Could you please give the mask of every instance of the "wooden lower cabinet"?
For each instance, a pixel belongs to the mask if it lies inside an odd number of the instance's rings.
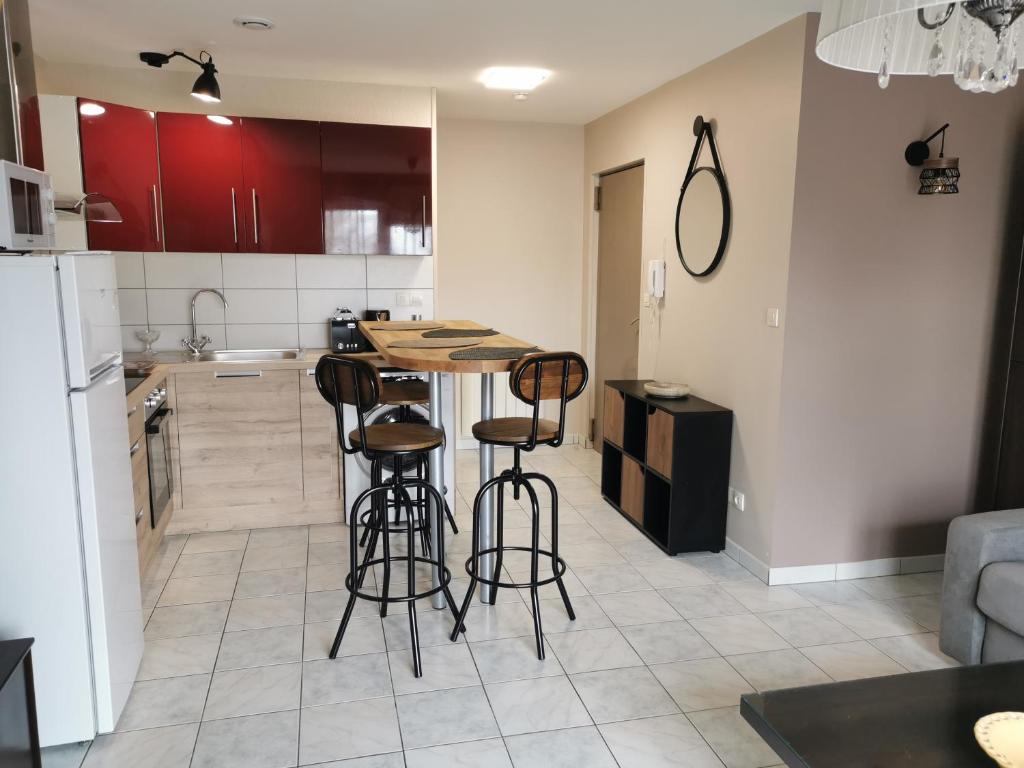
[[[300,375],[305,377],[305,370],[242,370],[178,374],[175,380],[182,506],[188,508],[245,505],[303,500],[303,455],[300,400]]]
[[[646,461],[649,467],[668,479],[672,476],[674,424],[675,420],[672,415],[661,409],[648,407],[647,428]]]
[[[619,447],[623,446],[624,397],[622,393],[610,387],[606,387],[604,391],[604,397],[602,423],[602,431],[603,439],[608,441]]]
[[[317,390],[313,369],[300,371],[300,396],[303,486],[305,500],[336,499],[340,497],[340,454],[334,412]]]

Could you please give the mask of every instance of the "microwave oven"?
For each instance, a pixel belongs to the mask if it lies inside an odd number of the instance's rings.
[[[0,249],[10,251],[50,250],[56,247],[55,229],[56,219],[53,192],[49,174],[7,161],[0,161]]]

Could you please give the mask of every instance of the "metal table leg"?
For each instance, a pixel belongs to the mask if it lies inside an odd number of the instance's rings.
[[[431,427],[442,429],[441,372],[429,372],[429,422]],[[440,537],[444,535],[444,510],[431,500],[431,559],[438,563],[440,557]],[[444,498],[444,450],[442,446],[430,451],[429,464],[429,482],[437,491]],[[432,596],[432,606],[436,609],[445,609],[446,603],[443,593],[439,591]],[[441,570],[435,567],[432,574],[432,587],[436,589],[441,583]]]
[[[479,536],[480,550],[494,546],[493,524],[494,512],[494,492],[492,488],[482,500],[478,531],[474,531],[473,535]],[[494,393],[494,373],[484,373],[481,377],[481,420],[493,419]],[[481,444],[479,450],[480,482],[481,486],[494,476],[494,446],[487,444]],[[480,573],[489,577],[493,572],[495,556],[490,554],[480,557]],[[492,587],[481,583],[480,601],[489,604]]]

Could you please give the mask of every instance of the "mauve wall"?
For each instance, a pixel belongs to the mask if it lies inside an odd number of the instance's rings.
[[[874,77],[825,66],[812,53],[818,17],[812,15],[807,34],[785,330],[778,484],[772,531],[772,567],[856,561],[943,552],[948,520],[973,509],[999,272],[1006,250],[1020,253],[1020,213],[1010,209],[1010,186],[1020,151],[1024,87],[997,96],[964,94],[948,78],[894,77],[888,90],[879,90]],[[949,121],[947,154],[961,157],[962,185],[958,196],[916,196],[916,174],[902,159],[904,148],[912,139],[922,138]]]

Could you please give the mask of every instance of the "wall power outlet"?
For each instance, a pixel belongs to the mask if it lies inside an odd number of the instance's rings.
[[[745,511],[745,494],[737,489],[730,487],[729,490],[729,504],[741,512]]]

